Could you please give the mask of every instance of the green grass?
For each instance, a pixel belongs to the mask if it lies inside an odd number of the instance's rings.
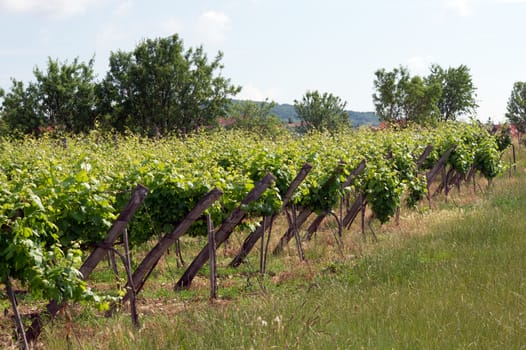
[[[378,244],[365,246],[363,256],[355,259],[347,249],[344,255],[331,254],[326,247],[311,245],[309,265],[298,263],[295,257],[272,260],[269,269],[274,275],[261,279],[248,273],[257,270],[257,262],[252,261],[251,269],[245,266],[242,275],[235,270],[220,268],[220,279],[233,279],[232,284],[218,292],[225,298],[217,303],[206,302],[207,291],[189,290],[182,294],[156,295],[164,298],[160,305],[151,305],[141,316],[142,328],[135,333],[126,312],[109,319],[85,312],[77,316],[68,337],[59,323],[45,329],[43,341],[47,349],[64,349],[70,347],[81,349],[365,349],[526,349],[526,177],[518,175],[510,179],[501,178],[478,200],[464,206],[452,202],[447,207],[421,214],[408,214],[415,221],[406,229],[412,233],[398,234],[385,229]],[[291,271],[290,279],[276,280],[287,270]],[[317,259],[324,254],[330,254],[324,259]]]

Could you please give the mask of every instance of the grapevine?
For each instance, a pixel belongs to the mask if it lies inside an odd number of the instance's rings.
[[[502,171],[501,153],[505,144],[476,123],[447,123],[437,128],[404,129],[396,132],[359,130],[331,134],[313,133],[299,137],[283,135],[268,139],[243,131],[199,133],[185,139],[171,138],[152,140],[130,135],[105,139],[100,135],[68,137],[65,143],[48,137],[17,140],[0,140],[0,227],[0,268],[2,281],[16,279],[36,293],[58,300],[73,298],[92,297],[77,270],[82,254],[101,241],[135,186],[140,183],[150,190],[143,207],[136,214],[129,227],[131,245],[139,245],[151,239],[153,234],[170,232],[204,195],[214,187],[225,193],[208,211],[214,223],[220,224],[264,175],[270,171],[277,179],[259,200],[243,208],[249,217],[256,218],[276,214],[291,182],[305,163],[312,164],[312,170],[293,195],[292,204],[316,212],[329,212],[348,191],[363,192],[375,217],[384,223],[393,216],[405,197],[408,204],[413,206],[425,196],[427,188],[424,172],[432,167],[447,150],[454,148],[446,164],[460,174],[465,174],[473,168],[490,180]],[[363,159],[367,161],[366,169],[344,188],[343,184],[350,173]],[[189,235],[206,235],[206,223],[199,219],[190,229]],[[432,145],[433,149],[420,170],[416,166],[416,160],[427,145]]]

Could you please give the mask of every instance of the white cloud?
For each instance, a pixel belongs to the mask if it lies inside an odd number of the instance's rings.
[[[471,8],[469,2],[469,0],[447,0],[446,3],[446,9],[456,14],[464,17],[467,16],[471,15]]]
[[[101,1],[102,0],[24,0],[0,0],[0,10],[2,11],[14,13],[33,13],[40,15],[55,17],[68,17],[83,13],[91,6]]]
[[[428,75],[429,73],[429,69],[434,60],[432,56],[413,56],[406,61],[406,64],[412,74],[423,76]]]
[[[500,3],[506,3],[510,4],[521,3],[526,3],[526,0],[494,0],[495,2]]]
[[[207,11],[200,16],[197,21],[195,29],[195,32],[199,40],[206,44],[214,44],[212,45],[222,44],[226,39],[226,34],[230,27],[230,20],[228,16],[223,12],[213,11]]]
[[[275,88],[263,89],[256,87],[253,83],[249,83],[241,87],[242,88],[241,92],[237,95],[236,94],[236,99],[245,100],[260,101],[264,101],[267,99],[278,102],[281,100],[278,95],[279,95],[279,90]]]

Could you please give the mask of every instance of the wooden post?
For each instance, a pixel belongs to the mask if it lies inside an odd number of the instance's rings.
[[[321,223],[330,212],[324,212],[319,214],[316,218],[311,224],[307,230],[305,237],[306,240],[311,240],[312,236],[318,229]],[[342,185],[343,189],[344,188],[350,185],[356,176],[363,172],[366,166],[366,161],[362,160],[359,164],[349,175],[346,180]],[[345,222],[341,218],[341,223]],[[344,228],[347,225],[343,225]]]
[[[126,226],[140,206],[143,202],[148,192],[147,188],[141,185],[138,185],[133,192],[131,198],[110,229],[104,242],[97,247],[79,269],[84,279],[86,279],[97,265],[103,258],[107,252],[107,248],[110,248]],[[39,314],[33,321],[26,333],[27,333],[28,341],[32,343],[37,339],[41,332],[43,324]],[[53,299],[45,306],[51,318],[55,316],[61,308],[61,305],[57,304]]]
[[[419,170],[429,155],[433,149],[433,147],[432,145],[428,145],[418,159],[417,158],[416,164],[417,170]]]
[[[96,247],[80,268],[83,278],[86,279],[104,256],[108,247],[111,247],[117,238],[123,231],[135,213],[143,202],[148,192],[147,188],[141,185],[138,185],[132,194],[132,197],[126,206],[121,212],[119,216],[109,231],[103,243]]]
[[[350,228],[353,222],[364,205],[365,200],[364,197],[363,193],[360,193],[357,197],[351,208],[348,211],[346,215],[343,220],[342,225],[348,229]]]
[[[271,219],[273,218],[266,216],[262,219],[261,226],[262,224],[262,231],[263,233],[260,238],[260,259],[259,263],[260,270],[260,274],[264,275],[266,271],[265,246],[265,233],[267,229],[267,221],[273,220]]]
[[[343,184],[343,187],[346,187],[350,185],[356,176],[363,172],[366,166],[366,161],[364,160],[362,160],[358,165],[349,175],[346,180]]]
[[[305,257],[301,242],[301,239],[299,233],[299,227],[297,224],[297,215],[295,206],[293,205],[291,209],[292,213],[286,212],[289,225],[293,232],[293,237],[295,238],[296,246],[300,260],[301,261],[305,261]]]
[[[311,240],[313,235],[318,229],[321,223],[325,218],[328,214],[328,212],[324,212],[324,213],[319,214],[311,223],[307,229],[307,231],[305,235],[305,239],[307,240]]]
[[[244,208],[252,202],[257,200],[264,192],[275,180],[275,176],[270,173],[268,173],[261,181],[257,183],[251,191],[247,195],[236,209],[234,209],[227,219],[223,223],[216,233],[216,243],[218,247],[228,238],[236,226],[239,224],[246,214]],[[193,279],[197,274],[201,268],[209,259],[209,249],[207,244],[194,259],[179,281],[178,281],[173,289],[178,290],[189,287]]]
[[[245,240],[240,250],[234,259],[230,262],[229,267],[238,267],[244,260],[249,253],[253,248],[255,244],[260,238],[264,236],[265,230],[267,226],[271,226],[277,215],[278,214],[274,214],[271,218],[271,223],[268,225],[264,225],[262,221],[255,231],[249,234]],[[282,201],[280,212],[287,206],[294,193],[297,188],[303,181],[311,170],[313,165],[306,163],[300,170],[292,182],[287,191]]]
[[[364,242],[365,240],[366,242],[365,225],[365,220],[366,206],[366,202],[365,200],[362,204],[361,209],[361,230]]]
[[[9,300],[10,300],[15,317],[16,325],[17,323],[18,337],[21,343],[24,350],[29,350],[29,346],[21,316],[19,312],[15,294],[12,288],[10,280],[9,281],[9,277],[6,282],[6,289],[8,296]]]
[[[294,229],[290,226],[284,235],[283,235],[277,245],[274,249],[272,255],[276,255],[280,254],[285,247],[292,238],[294,235]],[[309,209],[303,208],[297,216],[296,223],[298,227],[301,227],[312,213]]]
[[[431,170],[426,173],[427,195],[428,200],[429,204],[429,207],[431,207],[431,202],[430,185],[434,180],[438,174],[445,166],[449,157],[453,151],[456,147],[456,145],[454,145],[446,151],[437,162]]]
[[[213,300],[217,299],[217,292],[216,269],[216,245],[215,236],[213,230],[213,225],[211,215],[207,213],[206,219],[207,218],[208,242],[209,252],[210,260],[209,258],[210,272],[210,299]]]
[[[161,258],[169,248],[171,244],[182,236],[199,217],[201,217],[205,210],[209,208],[223,193],[218,189],[213,189],[205,195],[183,219],[171,233],[167,234],[152,248],[133,273],[133,281],[135,285],[137,294],[141,291],[147,279]],[[130,296],[128,292],[122,299],[122,303],[126,302]]]
[[[430,171],[426,173],[426,178],[428,185],[432,182],[433,182],[436,177],[445,165],[450,155],[456,147],[457,146],[453,146],[445,152]]]
[[[131,258],[129,247],[128,233],[126,227],[123,231],[123,240],[125,253],[124,258],[125,270],[126,270],[128,282],[127,283],[127,294],[130,294],[130,309],[133,326],[137,329],[139,329],[140,325],[138,320],[138,316],[136,304],[136,291],[135,286],[133,282]]]

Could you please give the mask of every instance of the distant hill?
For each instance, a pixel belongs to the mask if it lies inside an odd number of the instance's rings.
[[[379,119],[377,115],[373,112],[366,112],[348,111],[351,122],[354,127],[358,127],[364,125],[370,125],[377,126],[379,123]],[[277,104],[271,111],[275,114],[281,119],[285,122],[291,121],[294,122],[298,122],[299,120],[297,113],[296,113],[293,105],[289,104]]]
[[[364,125],[368,125],[377,126],[379,123],[379,119],[377,115],[373,112],[366,112],[348,111],[350,120],[354,127],[358,127]],[[300,120],[295,110],[293,105],[289,104],[276,104],[276,106],[270,110],[273,113],[285,122],[299,122]]]

